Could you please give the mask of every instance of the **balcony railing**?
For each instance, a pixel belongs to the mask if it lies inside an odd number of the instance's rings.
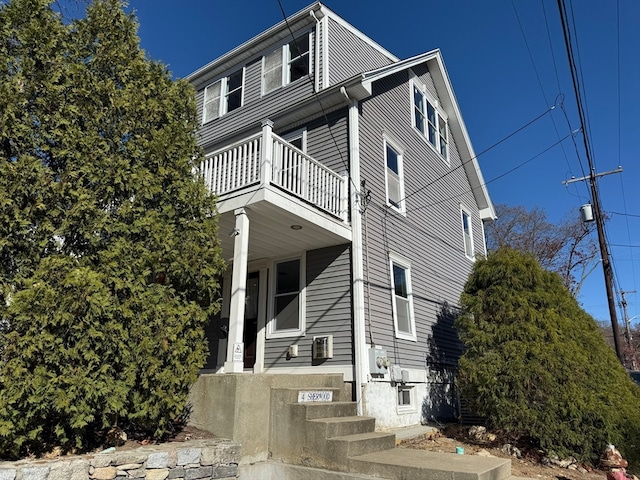
[[[346,221],[348,188],[346,176],[339,175],[273,133],[271,122],[265,122],[261,133],[252,136],[209,154],[201,164],[201,172],[209,189],[221,197],[233,192],[258,184],[267,185],[272,184],[294,196],[307,202],[341,219]]]

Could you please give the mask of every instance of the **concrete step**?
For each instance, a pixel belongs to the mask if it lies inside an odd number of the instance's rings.
[[[461,455],[400,448],[387,450],[356,456],[349,459],[349,471],[351,472],[397,480],[420,480],[424,479],[441,480],[509,480],[511,476],[511,460],[493,457],[482,457],[473,455]]]
[[[334,458],[343,461],[347,464],[349,458],[366,454],[392,449],[395,447],[395,435],[383,432],[370,432],[368,433],[361,433],[329,438],[327,440],[325,455],[329,458]]]
[[[310,374],[304,375],[286,374],[273,375],[272,388],[297,388],[303,390],[322,390],[328,388],[344,389],[344,379],[342,374]]]
[[[340,472],[331,470],[286,464],[275,462],[261,462],[259,463],[239,466],[239,480],[312,480],[390,480],[379,477],[374,477],[357,473]]]
[[[329,438],[355,434],[375,432],[375,418],[369,417],[350,416],[348,417],[333,417],[313,419],[308,421],[312,436],[316,437]]]
[[[291,406],[305,410],[305,418],[308,420],[323,418],[342,417],[347,417],[356,416],[357,412],[356,402],[331,402],[319,403],[302,403]]]

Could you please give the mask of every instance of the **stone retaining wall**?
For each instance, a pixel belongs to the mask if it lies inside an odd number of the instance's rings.
[[[90,455],[66,457],[49,460],[22,460],[15,462],[0,462],[0,480],[181,480],[220,479],[229,480],[238,478],[238,465],[241,453],[239,445],[225,439],[211,439],[169,443],[140,447],[132,450],[110,451]]]

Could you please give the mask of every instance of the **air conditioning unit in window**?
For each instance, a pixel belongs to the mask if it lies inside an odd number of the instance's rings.
[[[333,338],[332,334],[327,336],[313,336],[312,352],[314,360],[328,359],[333,358]]]

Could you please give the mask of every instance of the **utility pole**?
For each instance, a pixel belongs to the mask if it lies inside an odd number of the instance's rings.
[[[627,303],[625,298],[625,294],[630,293],[637,293],[634,289],[633,291],[620,291],[622,299],[620,303],[623,310],[624,319],[626,328],[626,337],[627,345],[631,348],[632,335],[631,334],[630,322],[627,311]]]
[[[587,135],[588,131],[584,105],[580,90],[580,84],[570,34],[570,26],[564,0],[557,0],[567,54],[577,105],[586,157],[588,162],[590,172],[589,179],[600,248],[603,265],[603,270],[614,339],[615,350],[620,361],[624,366],[624,360],[620,347],[619,330],[613,291],[613,273],[605,238],[604,226],[596,182],[597,175],[595,169],[593,157]]]
[[[619,328],[613,289],[613,271],[606,242],[604,230],[604,224],[596,182],[597,177],[622,172],[620,165],[616,170],[609,171],[598,174],[591,168],[590,175],[586,177],[576,178],[562,182],[565,184],[588,179],[589,181],[593,205],[593,213],[596,224],[602,261],[605,284],[612,327],[615,351],[621,363],[624,365],[624,356],[621,349]],[[592,166],[592,161],[588,162]]]

